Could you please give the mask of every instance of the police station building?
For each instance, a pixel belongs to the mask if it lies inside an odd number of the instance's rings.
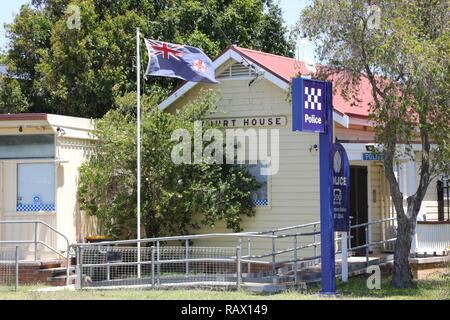
[[[233,46],[229,46],[213,63],[216,70],[216,79],[220,81],[218,85],[188,82],[180,87],[166,100],[159,105],[161,109],[168,112],[174,112],[196,98],[202,89],[207,88],[215,90],[219,96],[218,111],[212,115],[210,121],[224,128],[232,128],[277,129],[279,134],[279,167],[275,175],[260,175],[261,170],[251,170],[263,185],[253,198],[256,208],[256,216],[244,218],[242,224],[244,231],[259,231],[319,221],[320,217],[319,198],[319,133],[292,132],[292,104],[290,94],[292,78],[310,73],[303,62],[294,59]],[[368,118],[368,111],[371,98],[370,84],[364,78],[360,85],[358,98],[360,103],[354,106],[342,97],[338,87],[333,94],[334,141],[342,143],[347,153],[350,163],[350,214],[352,225],[394,217],[395,213],[389,194],[389,187],[384,175],[382,158],[372,152],[374,145],[374,133],[372,125]],[[399,161],[396,171],[400,186],[405,198],[415,191],[418,178],[419,156],[419,145],[415,145],[416,162],[406,159]],[[377,224],[368,226],[367,231],[363,228],[352,231],[352,247],[364,244],[367,235],[370,242],[380,241],[394,236],[396,227],[392,224]],[[438,221],[438,206],[437,181],[433,181],[430,186],[419,215],[420,220]],[[448,243],[449,226],[434,224],[425,226],[427,234],[441,232]],[[311,109],[322,107],[316,102],[318,92],[308,92],[308,99]],[[220,232],[228,232],[223,224],[219,224],[215,229],[201,229],[201,233]],[[219,239],[214,243],[209,240],[206,244],[198,240],[197,245],[226,245],[227,239]],[[264,160],[257,163],[260,168],[269,165]],[[318,120],[312,114],[307,120],[313,123]],[[441,213],[439,221],[448,219],[447,214],[443,219]],[[261,242],[260,246],[271,245]]]
[[[252,196],[257,211],[253,217],[244,217],[241,225],[245,232],[267,230],[320,221],[319,170],[319,133],[292,132],[292,108],[290,88],[292,78],[309,73],[303,62],[294,59],[231,46],[213,61],[219,84],[186,82],[170,95],[159,107],[166,112],[174,112],[196,98],[202,89],[209,88],[217,92],[219,99],[217,112],[210,117],[210,121],[224,128],[234,129],[277,130],[277,168],[270,175],[262,174],[265,168],[275,164],[261,161],[251,171],[263,186]],[[88,155],[92,141],[90,133],[93,129],[91,121],[87,119],[41,114],[25,115],[0,115],[0,220],[41,220],[66,235],[71,243],[85,241],[85,236],[93,233],[93,226],[79,209],[76,196],[78,169]],[[362,102],[355,106],[343,99],[338,89],[333,95],[334,139],[345,147],[350,163],[350,206],[353,225],[384,219],[395,216],[393,205],[390,200],[388,183],[384,177],[382,159],[370,152],[374,139],[372,124],[368,119],[368,105],[371,100],[370,87],[367,81],[363,79],[358,99]],[[439,250],[450,245],[449,240],[448,208],[445,187],[447,177],[440,177],[440,182],[432,181],[419,215],[422,222],[422,234],[431,246],[440,242]],[[396,171],[405,198],[416,190],[420,155],[416,144],[416,161],[405,159],[399,162]],[[366,237],[372,242],[394,237],[395,226],[375,224],[352,232],[352,247],[365,243]],[[5,240],[31,239],[36,232],[35,225],[8,225],[0,226],[0,239]],[[65,240],[45,226],[37,232],[56,248],[64,250]],[[196,240],[195,245],[204,246],[233,246],[224,237],[206,241]],[[251,253],[266,252],[271,245],[269,240],[255,243]],[[307,92],[311,110],[321,108],[316,99],[320,92]],[[215,228],[205,228],[195,233],[230,232],[220,222]],[[317,124],[317,118],[310,114],[307,120]],[[246,145],[249,150],[256,146]]]

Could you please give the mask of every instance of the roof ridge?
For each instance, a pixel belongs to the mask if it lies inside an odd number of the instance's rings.
[[[271,53],[269,53],[252,49],[240,47],[235,45],[232,45],[232,47],[238,50],[250,51],[255,53],[264,55],[271,56],[278,58],[286,59],[288,60],[292,60],[304,63],[304,61],[295,59],[295,58],[288,57]]]

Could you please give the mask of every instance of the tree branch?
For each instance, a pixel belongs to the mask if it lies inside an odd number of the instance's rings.
[[[424,197],[425,197],[426,191],[430,182],[430,139],[428,131],[426,128],[426,121],[424,118],[424,116],[419,113],[419,120],[421,127],[420,132],[422,148],[421,162],[420,171],[420,179],[416,194],[416,197],[414,203],[415,208],[420,208],[420,205]]]
[[[397,213],[398,217],[405,218],[406,216],[403,206],[403,195],[400,190],[398,182],[395,176],[394,169],[394,160],[396,148],[395,138],[393,137],[386,142],[386,147],[384,151],[384,164],[386,176],[388,180],[390,186],[392,199]]]

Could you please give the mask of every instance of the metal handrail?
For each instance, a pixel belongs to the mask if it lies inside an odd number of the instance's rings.
[[[303,224],[292,226],[274,229],[272,230],[262,231],[257,233],[260,234],[273,233],[286,231],[295,229],[299,229],[316,225],[320,225],[320,221],[315,221],[317,222],[314,222]]]
[[[294,256],[298,250],[310,247],[314,247],[316,252],[317,243],[316,242],[316,235],[321,234],[317,230],[318,222],[309,223],[275,229],[268,231],[252,232],[230,233],[224,233],[202,234],[178,236],[159,237],[129,240],[109,241],[105,241],[93,243],[82,243],[70,245],[70,248],[75,250],[77,255],[77,275],[80,275],[77,279],[77,287],[81,289],[81,279],[82,267],[92,266],[88,265],[82,264],[81,259],[82,250],[86,248],[93,247],[133,244],[144,243],[154,243],[158,249],[161,242],[174,241],[181,241],[186,243],[186,259],[176,260],[179,262],[185,262],[187,271],[189,262],[193,262],[193,260],[188,258],[188,241],[198,239],[225,238],[232,238],[238,240],[239,244],[238,248],[239,254],[237,261],[248,264],[248,274],[250,270],[251,263],[262,263],[265,261],[255,260],[267,257],[272,257],[272,268],[275,275],[275,269],[276,257],[283,254],[294,251]],[[312,244],[304,246],[296,246],[297,249],[293,248],[285,250],[275,250],[275,243],[276,239],[286,239],[293,236],[295,240],[303,236],[314,236],[314,240]],[[266,239],[271,240],[273,245],[271,253],[260,255],[250,255],[250,239]],[[158,268],[161,263],[157,254],[155,261],[145,262],[146,261],[133,262],[132,265],[142,265],[149,264],[154,265]],[[287,234],[276,234],[278,233],[298,229],[306,228],[307,227],[314,227],[314,232],[299,232]],[[247,240],[247,255],[242,255],[242,242],[245,237]],[[94,264],[98,266],[113,266],[112,262],[104,264]],[[297,261],[306,261],[311,259],[305,258],[301,258]],[[194,261],[205,261],[203,259]],[[123,263],[118,264],[123,266]]]
[[[320,233],[320,222],[310,223],[265,231],[254,232],[201,234],[177,236],[148,238],[144,239],[109,241],[94,243],[83,243],[71,245],[71,248],[76,249],[79,264],[77,266],[77,274],[81,275],[77,279],[80,283],[81,289],[81,280],[82,266],[85,267],[105,266],[109,267],[117,265],[152,265],[152,273],[156,267],[159,275],[159,267],[163,262],[172,263],[186,263],[186,274],[189,274],[189,263],[209,260],[218,262],[222,261],[237,262],[237,267],[240,268],[240,263],[248,263],[247,274],[251,274],[250,268],[252,263],[260,263],[272,265],[273,276],[276,276],[276,265],[281,265],[289,263],[295,263],[295,270],[298,270],[298,263],[303,262],[312,261],[313,264],[320,262],[321,257],[316,248],[321,246],[321,240],[316,238]],[[91,247],[97,247],[117,245],[136,244],[145,242],[152,244],[152,248],[156,247],[156,252],[152,249],[152,261],[122,262],[121,263],[111,262],[96,264],[82,264],[81,258],[83,249]],[[205,258],[193,259],[189,257],[189,240],[202,239],[210,239],[213,238],[230,238],[235,239],[238,243],[236,261],[232,258],[218,259]],[[182,241],[186,242],[185,258],[181,258],[174,260],[160,260],[159,253],[160,244],[167,241]],[[252,239],[264,239],[272,241],[272,250],[266,253],[256,254],[251,254],[250,244]],[[346,252],[363,248],[366,248],[366,259],[368,264],[368,256],[369,248],[372,246],[395,241],[396,238],[373,242],[369,242],[368,235],[366,231],[366,243],[362,246],[350,248]],[[395,220],[395,217],[350,226],[350,230],[357,228],[363,227],[367,228],[371,225],[380,224]],[[293,239],[293,245],[284,249],[276,249],[276,239]],[[310,256],[299,256],[298,251],[314,247],[314,253]],[[298,237],[310,236],[314,239],[311,241],[298,243]],[[243,255],[242,250],[243,240],[247,240],[247,253]],[[313,231],[301,232],[296,230],[313,226]],[[295,283],[298,283],[297,272],[294,272]],[[335,242],[342,241],[342,237],[336,236]],[[335,255],[342,254],[338,249]],[[271,261],[265,258],[270,258],[272,257]],[[282,232],[287,232],[283,234],[278,234]]]
[[[71,246],[69,240],[66,235],[65,235],[49,224],[43,221],[39,220],[5,220],[0,222],[0,224],[34,224],[35,228],[34,229],[34,240],[22,240],[0,241],[0,243],[20,244],[27,243],[33,243],[35,246],[35,261],[37,261],[37,249],[38,243],[46,247],[50,250],[62,257],[66,259],[67,264],[66,269],[66,284],[69,285],[70,264],[70,250]],[[60,236],[66,241],[67,247],[66,255],[65,256],[60,252],[56,249],[44,242],[38,239],[37,225],[42,225],[46,227]]]
[[[364,227],[365,229],[365,244],[363,245],[358,246],[354,247],[350,247],[346,250],[351,251],[352,251],[360,249],[365,249],[365,253],[366,263],[367,267],[369,264],[369,252],[371,247],[390,242],[395,241],[396,241],[396,237],[379,241],[374,242],[370,242],[369,239],[369,227],[373,225],[380,224],[382,224],[386,222],[395,221],[397,217],[392,217],[390,218],[382,219],[375,221],[368,222],[351,226],[350,227],[350,231],[357,228]]]
[[[348,248],[348,251],[351,251],[364,248],[370,247],[375,245],[382,244],[393,241],[394,241],[398,238],[390,238],[392,239],[377,241],[378,242],[373,242],[366,244],[354,247]]]
[[[0,244],[33,244],[35,243],[40,244],[44,246],[55,253],[56,254],[64,258],[64,259],[67,257],[46,243],[40,240],[35,241],[33,240],[9,240],[11,241],[5,240],[0,240]]]
[[[91,246],[102,245],[125,244],[148,242],[178,241],[183,240],[199,239],[219,237],[232,237],[239,238],[243,237],[262,238],[281,238],[297,236],[308,236],[316,234],[320,234],[320,232],[306,233],[300,233],[285,235],[267,235],[267,233],[272,233],[281,232],[294,229],[298,229],[316,225],[320,224],[320,222],[313,222],[299,225],[276,229],[268,231],[252,232],[230,233],[221,233],[203,234],[189,235],[179,236],[157,237],[140,239],[126,240],[105,241],[93,243],[81,243],[73,245],[75,246]]]
[[[363,226],[367,226],[375,224],[379,224],[385,222],[391,221],[396,219],[396,217],[390,217],[392,218],[383,219],[375,221],[368,222],[360,224],[355,225],[351,225],[350,228],[351,229],[358,228]]]
[[[302,236],[311,236],[320,234],[320,231],[305,233],[299,233],[284,235],[274,235],[273,233],[296,229],[304,228],[318,225],[321,222],[314,222],[293,226],[275,229],[270,231],[254,232],[228,233],[203,234],[179,236],[159,237],[128,240],[106,241],[91,243],[80,243],[71,245],[70,248],[81,247],[87,247],[103,245],[107,246],[110,245],[134,244],[148,242],[180,241],[185,240],[204,239],[222,237],[227,237],[240,239],[245,238],[279,239],[284,238]],[[254,256],[256,258],[270,257],[270,256],[274,257],[289,252],[296,250],[293,249],[289,250],[275,251],[267,254]],[[299,250],[309,247],[316,246],[321,243],[314,242],[310,245],[303,247],[299,247]],[[267,235],[267,233],[272,233],[272,235]]]
[[[226,237],[245,238],[243,237],[260,238],[277,238],[277,236],[267,235],[263,235],[252,232],[247,233],[225,233],[203,234],[179,236],[162,237],[148,238],[128,240],[106,241],[99,242],[93,243],[80,243],[71,245],[71,247],[84,247],[104,245],[112,245],[129,244],[147,242],[154,242],[177,241],[181,240],[202,239],[209,238]]]
[[[47,223],[39,220],[19,220],[17,221],[0,221],[0,224],[35,224],[35,233],[34,240],[0,241],[0,243],[33,243],[36,245],[42,245],[59,255],[64,257],[64,255],[46,243],[38,239],[37,230],[37,225],[42,225],[64,238],[67,244],[67,250],[66,254],[67,264],[67,284],[69,284],[70,256],[73,248],[77,254],[77,272],[77,276],[81,276],[81,260],[79,254],[83,248],[98,246],[106,246],[144,243],[144,242],[156,244],[158,249],[161,242],[174,241],[183,241],[187,243],[186,252],[186,259],[178,259],[177,261],[185,263],[188,267],[189,262],[202,261],[206,259],[193,259],[188,257],[189,252],[188,247],[189,240],[219,238],[232,238],[239,241],[239,245],[237,248],[238,255],[235,260],[231,259],[214,259],[214,261],[236,261],[238,264],[243,263],[248,263],[248,274],[250,270],[251,263],[263,263],[272,264],[272,271],[275,276],[275,264],[295,263],[296,271],[300,261],[319,261],[320,257],[315,250],[321,245],[320,240],[316,241],[317,237],[320,233],[320,222],[314,222],[266,231],[254,232],[226,233],[201,234],[177,236],[159,237],[130,240],[106,241],[95,243],[87,243],[71,244],[65,235]],[[251,254],[250,243],[252,239],[264,239],[272,241],[272,251],[265,254]],[[349,248],[349,251],[366,248],[366,258],[368,261],[368,251],[371,246],[389,242],[396,238],[370,243],[366,233],[366,243],[361,246]],[[391,218],[378,220],[351,226],[350,230],[357,228],[363,227],[367,228],[371,225],[380,224],[394,220],[395,216]],[[293,246],[280,250],[276,250],[276,239],[285,239],[293,238]],[[136,265],[145,265],[147,264],[156,265],[159,271],[159,265],[165,261],[160,259],[158,254],[156,260],[148,261],[128,262],[125,264]],[[303,257],[298,256],[298,251],[314,247],[314,252],[313,256]],[[311,236],[314,241],[298,244],[298,237]],[[242,242],[244,238],[247,240],[247,255],[242,255]],[[117,265],[113,262],[102,264],[88,264],[82,266],[107,266],[109,267]],[[301,232],[297,230],[313,226],[313,232]],[[258,259],[272,257],[272,262],[259,260]],[[294,272],[295,278],[297,284],[297,273]],[[336,237],[334,241],[339,241],[340,237]],[[278,259],[279,255],[287,255]],[[153,248],[152,250],[152,256],[154,256]],[[124,265],[124,263],[119,263],[118,265]],[[279,234],[283,232],[287,233]]]

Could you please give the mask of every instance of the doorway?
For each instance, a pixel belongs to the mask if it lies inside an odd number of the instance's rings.
[[[368,222],[368,169],[364,166],[350,166],[350,209],[351,225],[356,225],[366,223]],[[366,233],[364,227],[351,229],[351,247],[357,247],[365,244],[366,240]],[[356,255],[365,255],[365,247],[354,251]]]

